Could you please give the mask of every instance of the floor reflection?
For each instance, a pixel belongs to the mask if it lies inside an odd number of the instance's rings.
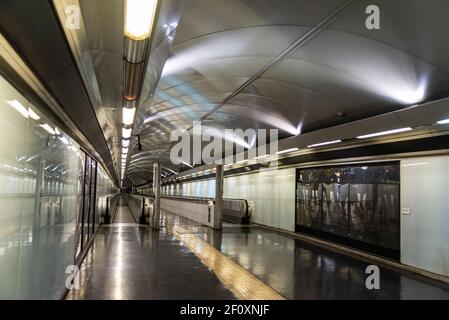
[[[369,263],[272,231],[263,228],[224,224],[223,231],[215,231],[179,216],[175,216],[165,212],[165,218],[173,224],[183,226],[186,231],[209,243],[274,289],[289,299],[449,299],[449,288],[444,285],[431,283],[426,279],[418,276],[413,277],[384,268],[380,268],[380,290],[368,290],[365,285],[366,277],[365,271]]]
[[[93,245],[81,269],[81,285],[79,290],[72,290],[66,299],[106,299],[110,300],[137,299],[235,299],[234,295],[224,287],[211,271],[206,268],[196,256],[177,239],[174,234],[168,233],[164,227],[161,231],[153,231],[150,227],[127,223],[116,223],[100,228]]]

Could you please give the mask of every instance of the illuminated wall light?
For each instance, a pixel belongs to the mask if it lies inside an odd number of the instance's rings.
[[[28,109],[23,106],[20,102],[16,100],[11,100],[13,101],[7,101],[7,103],[11,106],[23,116],[23,117],[28,118],[29,114],[28,113]]]
[[[445,120],[441,120],[436,123],[438,124],[449,124],[449,119],[443,119]]]
[[[39,120],[40,118],[40,116],[35,113],[31,108],[28,108],[28,113],[29,117],[30,117],[34,120]]]
[[[335,141],[330,141],[321,143],[313,144],[308,146],[309,148],[323,146],[327,145],[334,144],[342,142],[341,140],[333,140]]]
[[[122,110],[122,112],[123,124],[128,126],[133,124],[136,110],[136,108],[128,108],[124,107]]]
[[[281,150],[283,151],[279,151],[275,154],[283,154],[296,151],[300,149],[296,148],[289,148],[291,149]]]
[[[156,0],[126,0],[125,29],[125,35],[130,38],[134,40],[144,40],[150,36],[155,17],[156,9],[158,1]]]
[[[45,124],[41,125],[43,124],[38,125],[40,126],[44,129],[49,133],[52,135],[55,135],[56,133],[52,127],[50,127],[46,122]]]
[[[390,130],[375,133],[359,136],[358,135],[357,139],[362,139],[374,137],[386,135],[410,131],[413,129],[409,127],[405,127],[407,128],[402,128]]]
[[[129,128],[122,128],[122,137],[125,139],[129,139],[131,136],[132,129],[131,128],[127,129]]]

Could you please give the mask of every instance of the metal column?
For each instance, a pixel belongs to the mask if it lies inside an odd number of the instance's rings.
[[[222,211],[223,189],[223,182],[224,170],[223,165],[217,165],[216,168],[216,173],[215,192],[215,196],[214,217],[214,229],[218,229],[218,230],[222,228]]]
[[[153,167],[153,179],[154,201],[154,208],[152,220],[152,225],[153,229],[160,229],[160,199],[161,193],[160,195],[161,177],[161,167],[159,163],[155,163]]]
[[[34,204],[33,227],[36,230],[40,228],[41,214],[41,207],[42,193],[45,177],[44,178],[45,170],[45,159],[40,158],[36,174],[36,178],[35,195]]]

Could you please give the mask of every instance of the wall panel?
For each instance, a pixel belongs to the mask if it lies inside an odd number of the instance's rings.
[[[414,158],[401,161],[401,206],[402,210],[401,219],[401,259],[402,263],[444,275],[449,276],[449,156],[438,156],[434,157]]]

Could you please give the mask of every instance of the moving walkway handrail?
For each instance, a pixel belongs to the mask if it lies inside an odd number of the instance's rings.
[[[236,222],[245,224],[249,223],[251,212],[247,199],[223,198],[223,220],[232,222]],[[162,195],[161,196],[162,199],[167,199],[171,200],[180,201],[203,204],[209,204],[214,203],[214,198],[204,197],[178,196]],[[145,200],[146,199],[150,200],[150,201],[154,199],[154,195],[150,194],[149,195],[136,193],[133,193],[129,196],[137,197],[141,197]],[[143,206],[142,210],[146,209]]]

